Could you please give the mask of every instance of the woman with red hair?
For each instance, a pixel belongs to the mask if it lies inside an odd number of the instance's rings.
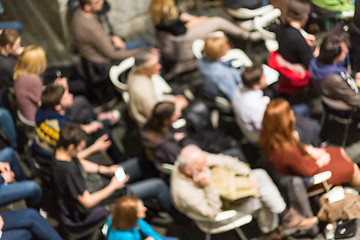
[[[327,183],[338,185],[345,183],[349,183],[355,187],[360,188],[360,172],[358,167],[346,154],[343,148],[337,147],[316,148],[311,146],[302,144],[299,140],[297,133],[294,129],[296,120],[288,102],[284,100],[274,100],[267,106],[262,123],[262,128],[260,132],[259,143],[260,148],[264,151],[269,160],[276,170],[283,174],[296,175],[306,177],[311,176],[326,171],[331,171],[332,175]]]

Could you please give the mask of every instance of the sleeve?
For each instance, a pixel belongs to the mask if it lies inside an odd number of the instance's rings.
[[[86,185],[85,181],[82,177],[81,174],[73,170],[76,168],[71,168],[73,169],[69,169],[68,173],[65,179],[70,194],[73,199],[77,199],[79,195],[82,195],[86,189]]]
[[[227,69],[227,70],[220,73],[216,73],[214,77],[214,79],[218,84],[217,83],[219,90],[228,98],[226,99],[232,100],[234,92],[237,89],[240,79],[238,79],[237,80],[235,75],[237,75],[231,70],[233,69]],[[240,78],[240,72],[238,72],[238,74],[239,78]]]
[[[124,59],[129,57],[135,55],[138,50],[137,49],[131,50],[125,50],[115,49],[115,48],[113,44],[109,35],[103,31],[96,31],[93,36],[92,41],[95,46],[104,56],[113,60],[122,59]]]
[[[317,172],[319,168],[316,164],[314,159],[310,156],[309,155],[305,156],[302,156],[301,152],[295,147],[285,147],[282,153],[275,157],[281,158],[283,163],[284,164],[296,175],[307,177],[308,176],[313,176]]]
[[[300,62],[300,63],[304,65],[306,69],[308,69],[311,59],[312,61],[313,55],[311,48],[307,43],[305,39],[303,38],[301,34],[300,34],[298,42],[298,44],[296,44],[297,48],[296,48],[297,50]]]
[[[340,75],[336,74],[337,75],[330,76],[334,78],[333,89],[334,89],[336,94],[335,93],[336,98],[337,98],[343,101],[347,104],[354,107],[360,107],[360,93],[358,93],[353,89],[351,87]]]
[[[141,219],[139,219],[137,223],[140,230],[145,236],[149,237],[153,237],[154,239],[155,240],[161,240],[163,239],[159,234],[155,232],[152,228],[145,220]]]
[[[227,155],[221,154],[215,154],[204,152],[207,161],[209,165],[210,166],[214,166],[214,165],[227,168],[229,169],[233,169],[237,174],[244,175],[249,175],[251,172],[251,170],[248,165],[247,165],[236,158]]]
[[[43,92],[43,87],[42,83],[40,79],[34,78],[30,83],[29,85],[31,86],[30,89],[32,89],[30,94],[29,95],[30,100],[37,106],[38,106],[38,104],[41,100],[42,90]]]

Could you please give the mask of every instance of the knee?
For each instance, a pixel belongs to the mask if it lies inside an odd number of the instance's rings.
[[[168,186],[165,182],[165,181],[159,178],[154,179],[152,180],[154,189],[158,189],[159,192],[168,191],[169,191],[169,187]]]
[[[11,147],[7,147],[2,150],[1,149],[0,156],[0,162],[7,162],[12,163],[10,162],[16,161],[17,157],[15,152]]]

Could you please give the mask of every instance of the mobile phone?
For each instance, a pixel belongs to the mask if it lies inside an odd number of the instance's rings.
[[[126,178],[126,175],[124,169],[121,167],[120,167],[115,171],[115,175],[118,181],[121,182]]]

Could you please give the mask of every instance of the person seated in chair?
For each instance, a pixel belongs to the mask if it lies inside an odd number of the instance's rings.
[[[45,158],[50,159],[55,149],[57,142],[59,139],[59,132],[61,127],[71,122],[65,112],[65,111],[73,105],[73,95],[68,90],[61,85],[50,84],[47,85],[42,94],[41,101],[42,105],[38,108],[35,119],[36,123],[35,129],[36,133],[34,147],[36,153]],[[110,129],[106,125],[106,121],[103,122],[95,121],[88,124],[81,125],[84,130],[89,134],[91,134],[90,146],[85,150],[93,153],[100,151],[104,151],[106,150],[113,162],[120,162],[124,160],[124,156],[112,140]]]
[[[80,0],[80,7],[74,14],[72,18],[71,27],[76,47],[82,57],[95,63],[104,64],[110,64],[134,55],[139,50],[136,48],[143,46],[148,46],[148,44],[143,41],[129,42],[127,43],[118,36],[106,33],[96,13],[100,12],[103,8],[104,0]]]
[[[235,119],[246,139],[253,143],[257,143],[265,109],[270,100],[268,96],[264,96],[263,89],[267,87],[262,67],[259,65],[254,64],[254,66],[246,67],[242,73],[243,86],[238,87],[234,93],[232,104]],[[298,121],[295,127],[302,141],[309,144],[315,145],[319,145],[320,141],[318,133],[319,123],[298,113],[294,113]]]
[[[36,209],[40,208],[42,193],[41,187],[34,181],[28,179],[21,166],[18,158],[15,151],[12,148],[8,147],[0,150],[0,170],[1,174],[0,179],[0,206],[4,206],[4,205],[24,199],[28,207]]]
[[[73,221],[81,221],[96,207],[103,207],[114,203],[118,197],[122,196],[127,194],[127,190],[143,199],[156,199],[163,210],[168,211],[172,205],[171,204],[170,194],[168,186],[162,179],[154,178],[139,180],[141,173],[140,169],[136,160],[130,159],[120,164],[127,175],[122,180],[118,180],[114,172],[121,166],[117,165],[106,166],[94,163],[85,158],[89,156],[83,150],[86,145],[86,139],[87,135],[77,124],[69,124],[62,127],[60,131],[60,137],[54,157],[55,159],[52,167],[52,171],[56,185],[63,201],[64,206]],[[92,186],[93,190],[88,183],[88,174],[96,173],[104,176],[97,185],[97,187]],[[127,182],[127,188],[124,187]]]
[[[156,103],[167,100],[175,103],[177,109],[182,110],[188,105],[188,102],[183,95],[172,95],[170,88],[165,89],[163,84],[167,85],[166,82],[158,86],[155,83],[152,78],[160,75],[161,66],[159,62],[159,55],[156,51],[148,49],[144,49],[135,55],[135,67],[130,71],[127,82],[129,94],[130,95],[129,110],[130,115],[136,122],[141,127],[151,115],[151,112]],[[165,81],[161,78],[163,82]]]
[[[234,90],[240,85],[241,87],[242,83],[240,74],[240,70],[233,67],[230,62],[225,62],[220,59],[231,49],[228,40],[226,36],[211,36],[206,39],[204,48],[203,52],[204,54],[203,58],[199,60],[199,70],[203,78],[203,87],[204,93],[211,101],[217,96],[223,97],[231,101],[233,97]]]
[[[317,217],[306,218],[297,213],[294,209],[287,206],[274,183],[265,171],[260,169],[251,170],[247,165],[231,157],[220,154],[211,154],[204,152],[195,145],[190,145],[183,148],[175,164],[175,169],[172,173],[170,183],[171,193],[174,205],[179,211],[189,216],[196,216],[204,221],[214,221],[217,214],[222,211],[222,203],[219,192],[212,179],[211,167],[218,166],[235,171],[236,174],[249,176],[250,180],[256,191],[259,198],[246,198],[233,208],[238,211],[238,216],[255,213],[260,230],[267,235],[269,239],[281,239],[281,235],[278,230],[278,217],[280,216],[282,223],[282,233],[287,234],[295,232],[299,229],[305,229],[310,227],[317,223]]]

